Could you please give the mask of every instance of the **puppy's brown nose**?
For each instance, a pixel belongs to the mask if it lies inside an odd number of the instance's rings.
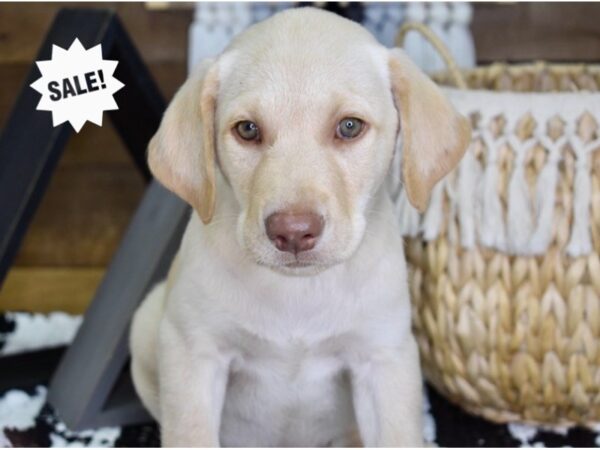
[[[278,250],[292,253],[294,254],[314,248],[318,239],[322,232],[324,224],[322,216],[315,213],[291,212],[282,211],[271,214],[265,221],[267,235],[274,244]]]

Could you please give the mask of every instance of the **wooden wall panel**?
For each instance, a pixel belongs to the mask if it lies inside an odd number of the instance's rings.
[[[106,115],[102,127],[89,123],[70,139],[40,206],[34,217],[15,262],[0,292],[0,311],[17,309],[43,311],[58,309],[76,313],[84,311],[116,248],[144,190],[144,183]],[[0,113],[0,128],[4,124],[29,67],[56,12],[61,6],[115,8],[166,99],[170,98],[185,79],[187,68],[187,33],[192,17],[192,9],[149,10],[141,3],[80,4],[40,3],[0,3]]]
[[[481,63],[487,63],[495,61],[529,61],[542,59],[553,61],[600,61],[600,2],[534,2],[512,3],[483,2],[474,4],[474,15],[472,27],[478,58]]]
[[[123,3],[109,2],[105,3],[73,2],[24,2],[20,3],[0,3],[0,62],[29,62],[35,57],[41,41],[48,29],[57,11],[62,7],[77,8],[96,8],[116,10],[137,47],[146,62],[163,61],[181,61],[187,58],[187,32],[193,16],[193,10],[186,9],[148,10],[144,3]]]

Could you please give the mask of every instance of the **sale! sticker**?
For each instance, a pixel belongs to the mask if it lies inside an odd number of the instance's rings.
[[[42,76],[30,86],[43,95],[36,110],[52,111],[53,127],[68,121],[78,133],[87,120],[101,126],[103,111],[119,109],[112,95],[125,85],[113,77],[118,61],[102,60],[101,44],[86,50],[76,37],[68,51],[54,44],[52,48],[52,56],[50,60],[36,62]]]

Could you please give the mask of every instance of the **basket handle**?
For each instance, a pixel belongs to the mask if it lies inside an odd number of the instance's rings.
[[[400,27],[395,40],[395,45],[398,47],[403,47],[404,41],[406,36],[409,31],[417,31],[431,44],[441,57],[446,65],[457,87],[461,89],[467,89],[467,84],[463,75],[458,67],[456,62],[448,49],[441,39],[428,27],[422,23],[418,22],[406,22]]]

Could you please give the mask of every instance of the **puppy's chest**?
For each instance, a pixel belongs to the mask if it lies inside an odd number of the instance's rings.
[[[244,330],[238,330],[236,334],[236,350],[231,366],[231,374],[242,373],[250,377],[265,378],[272,377],[283,378],[288,382],[299,382],[329,377],[342,369],[343,363],[341,356],[342,344],[339,338],[327,337],[319,339],[298,336],[291,332],[287,335],[280,335],[275,339],[265,335],[260,336]]]
[[[236,443],[236,434],[240,442],[250,442],[254,445],[272,445],[281,446],[299,442],[306,446],[324,445],[347,428],[352,416],[348,379],[343,361],[335,351],[335,346],[327,343],[317,346],[310,346],[302,342],[290,342],[285,345],[254,341],[245,352],[233,360],[230,371],[225,404],[223,438],[232,443]]]

